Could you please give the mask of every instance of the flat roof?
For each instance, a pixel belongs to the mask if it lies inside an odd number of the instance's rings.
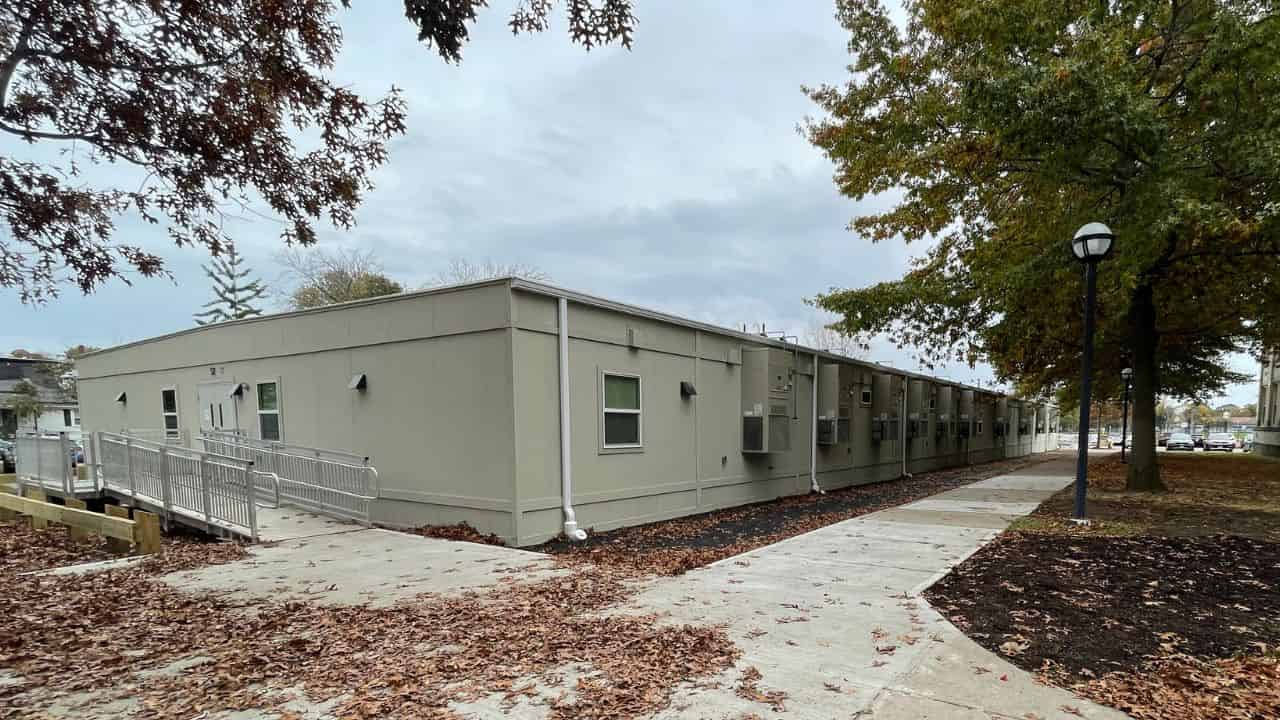
[[[451,292],[501,285],[506,285],[512,289],[555,298],[563,297],[570,302],[604,309],[688,328],[736,338],[753,343],[860,366],[878,372],[943,384],[1018,401],[1047,402],[1013,396],[995,389],[969,385],[957,381],[839,354],[786,341],[694,320],[659,311],[514,276],[506,276],[471,282],[460,283],[333,304],[304,310],[286,311],[208,325],[198,326],[87,353],[80,357],[91,357],[218,328],[257,323],[313,314],[340,311],[351,308],[387,303]]]

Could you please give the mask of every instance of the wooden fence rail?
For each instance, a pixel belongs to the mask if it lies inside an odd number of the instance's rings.
[[[39,488],[28,488],[26,498],[0,491],[0,509],[31,517],[33,527],[42,528],[51,522],[69,526],[74,538],[89,533],[101,535],[109,539],[132,545],[142,554],[155,554],[161,551],[159,518],[154,514],[135,509],[132,520],[128,518],[128,510],[117,506],[105,506],[111,512],[104,514],[69,505],[62,505],[46,502],[44,493]]]

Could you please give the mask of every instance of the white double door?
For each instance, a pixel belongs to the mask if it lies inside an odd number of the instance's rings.
[[[198,386],[198,402],[199,400],[201,430],[228,431],[239,430],[236,399],[232,394],[238,384],[229,382],[204,383]]]

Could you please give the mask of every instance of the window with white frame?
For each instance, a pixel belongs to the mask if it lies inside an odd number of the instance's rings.
[[[638,448],[642,446],[642,421],[641,378],[637,376],[605,372],[602,377],[603,448]]]
[[[978,418],[976,422],[976,435],[983,435],[983,418]]]
[[[72,413],[71,409],[62,409],[63,421],[63,425],[68,428],[73,426]]]
[[[281,440],[280,408],[281,404],[280,400],[278,382],[274,381],[265,381],[257,384],[257,409],[259,429],[259,436],[262,440],[275,441]]]
[[[873,397],[872,388],[868,386],[864,386],[860,392],[860,404],[863,406],[868,406],[872,405]]]
[[[164,388],[162,391],[162,416],[164,433],[166,438],[175,438],[179,437],[179,420],[176,388]]]

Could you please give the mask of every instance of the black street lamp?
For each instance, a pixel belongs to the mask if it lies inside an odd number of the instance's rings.
[[[1074,256],[1085,264],[1086,290],[1084,313],[1084,344],[1082,358],[1082,377],[1080,401],[1080,424],[1075,494],[1075,507],[1074,520],[1085,523],[1086,507],[1089,417],[1091,398],[1091,380],[1095,324],[1096,284],[1097,264],[1111,252],[1116,237],[1105,224],[1094,222],[1083,226],[1075,233],[1071,245]]]
[[[1130,388],[1133,372],[1132,368],[1125,368],[1120,372],[1124,381],[1124,388],[1122,418],[1121,463],[1126,463],[1127,428],[1128,408]]]

